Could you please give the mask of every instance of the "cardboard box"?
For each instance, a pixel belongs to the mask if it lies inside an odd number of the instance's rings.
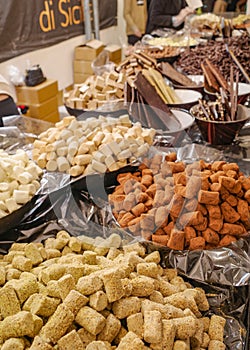
[[[91,74],[84,73],[80,73],[76,72],[75,74],[74,72],[74,84],[79,84],[84,83],[89,76],[91,76]]]
[[[105,52],[106,50],[109,54],[109,59],[114,62],[121,61],[122,57],[122,50],[120,46],[118,45],[112,44],[105,46]]]
[[[101,41],[95,39],[90,41],[89,41],[83,45],[78,46],[75,48],[74,59],[77,60],[93,61],[103,50],[105,46],[104,45]]]
[[[117,65],[119,65],[121,62],[121,60],[119,59],[111,61]]]
[[[25,86],[16,87],[16,91],[17,99],[18,100],[20,104],[39,104],[57,95],[58,93],[58,82],[54,80],[47,79],[46,81],[38,85],[33,87]]]
[[[34,133],[36,134],[40,134],[42,132],[47,130],[48,128],[53,126],[53,124],[59,121],[60,121],[60,115],[58,110],[56,110],[46,115],[41,118],[32,117],[28,111],[26,115],[25,113],[26,120],[26,124],[29,125],[28,121],[29,119],[32,126],[33,126],[33,130],[35,129]],[[35,120],[36,122],[37,120],[37,127],[34,127],[33,125]]]
[[[52,113],[56,111],[58,111],[58,100],[57,96],[56,96],[40,104],[27,104],[27,105],[29,108],[29,116],[32,117],[42,119],[47,115]],[[19,104],[20,104],[19,100],[18,103]]]
[[[74,65],[73,63],[74,69],[74,73],[82,73],[91,75],[94,74],[93,70],[91,66],[92,62],[91,61],[79,60],[74,60]]]
[[[56,123],[60,121],[60,117],[59,112],[60,111],[56,110],[51,113],[43,117],[42,120],[48,122],[52,123]]]
[[[70,85],[66,87],[62,90],[59,91],[57,95],[58,101],[58,106],[60,106],[64,104],[64,94],[72,90],[73,90],[74,86],[72,83],[71,85]]]

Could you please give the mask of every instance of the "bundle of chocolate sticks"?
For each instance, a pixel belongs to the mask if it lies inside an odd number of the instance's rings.
[[[207,102],[203,100],[199,100],[199,104],[204,115],[207,120],[221,121],[232,121],[236,119],[237,115],[238,92],[239,90],[239,72],[236,73],[236,80],[234,83],[234,75],[233,66],[231,66],[230,75],[230,80],[231,81],[227,82],[220,72],[217,66],[213,65],[207,58],[204,64],[202,64],[205,82],[205,87],[209,87],[211,92],[211,90],[214,91],[218,99],[214,102]]]

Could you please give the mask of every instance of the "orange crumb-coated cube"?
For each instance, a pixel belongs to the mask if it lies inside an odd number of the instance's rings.
[[[204,238],[202,237],[197,237],[192,239],[191,238],[190,243],[189,250],[204,250],[205,248],[206,242]]]
[[[176,250],[183,250],[184,248],[184,232],[182,231],[178,231],[172,230],[167,246],[171,249]]]

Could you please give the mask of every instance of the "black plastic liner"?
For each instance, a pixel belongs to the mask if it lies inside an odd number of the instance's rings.
[[[224,342],[229,350],[249,350],[250,342],[249,336],[250,320],[250,284],[249,280],[241,280],[240,286],[236,286],[235,283],[230,284],[229,281],[225,281],[221,280],[221,273],[222,265],[226,263],[229,271],[228,275],[229,279],[233,281],[237,276],[239,272],[241,263],[239,259],[242,254],[244,255],[243,248],[231,246],[227,248],[218,249],[217,253],[209,251],[177,252],[164,247],[157,247],[151,243],[146,242],[142,244],[147,248],[148,253],[157,250],[161,253],[163,267],[168,267],[177,268],[181,276],[195,287],[200,287],[204,289],[207,295],[210,306],[209,314],[214,313],[222,316],[226,318],[226,322]],[[207,253],[213,253],[213,264],[206,264],[206,257]],[[238,260],[238,265],[232,264],[227,259],[232,256]],[[247,247],[247,242],[242,243],[245,240],[241,240],[239,246]],[[184,263],[185,267],[182,271],[182,263]],[[248,276],[250,269],[250,265],[248,265]],[[218,283],[215,282],[217,279]]]

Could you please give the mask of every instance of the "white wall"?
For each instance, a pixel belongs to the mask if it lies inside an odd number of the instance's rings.
[[[47,48],[35,51],[19,56],[7,61],[0,63],[0,74],[4,76],[8,81],[9,79],[8,71],[10,65],[14,65],[24,74],[27,67],[27,60],[32,64],[40,64],[45,76],[48,78],[57,80],[59,85],[59,91],[73,83],[73,58],[74,48],[78,45],[85,43],[85,36],[79,36]],[[112,43],[115,44],[125,44],[126,39],[124,19],[122,14],[123,6],[123,0],[118,0],[118,25],[101,31],[100,34],[100,39],[106,44]]]

